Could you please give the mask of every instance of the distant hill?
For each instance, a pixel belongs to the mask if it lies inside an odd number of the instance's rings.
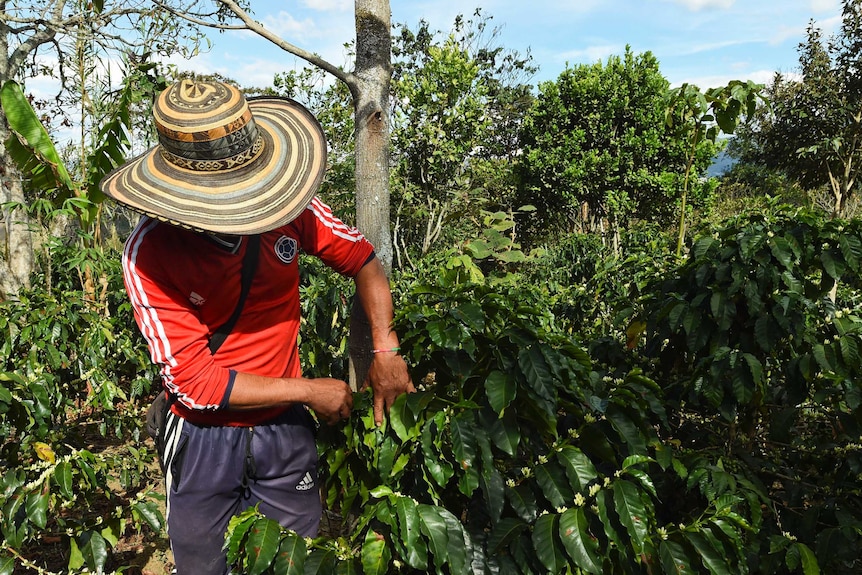
[[[707,170],[707,177],[720,177],[735,164],[736,160],[727,154],[726,150],[722,150],[714,159],[712,164]]]

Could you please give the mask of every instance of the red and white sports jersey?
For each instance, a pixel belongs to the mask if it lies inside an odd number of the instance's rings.
[[[299,279],[297,256],[300,250],[320,258],[333,269],[347,276],[355,276],[373,255],[373,247],[359,231],[335,218],[329,208],[316,197],[296,219],[287,225],[261,235],[259,263],[239,320],[214,357],[207,345],[215,330],[227,322],[239,301],[242,263],[248,241],[243,241],[236,255],[229,252],[204,235],[144,217],[126,242],[123,257],[124,278],[136,321],[148,344],[152,360],[160,365],[164,384],[178,399],[172,408],[176,414],[198,424],[245,426],[257,424],[277,416],[283,408],[242,411],[225,409],[236,372],[277,377],[299,377],[301,373],[297,343],[300,320]]]

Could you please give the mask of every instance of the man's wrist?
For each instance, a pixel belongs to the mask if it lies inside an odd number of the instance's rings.
[[[396,347],[380,348],[372,349],[371,352],[373,354],[394,353],[398,353],[400,350],[400,346],[394,346]]]

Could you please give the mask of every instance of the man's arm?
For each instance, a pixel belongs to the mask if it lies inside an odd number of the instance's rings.
[[[305,403],[322,419],[331,424],[349,416],[352,406],[352,396],[350,388],[344,381],[328,378],[278,378],[259,376],[246,373],[237,373],[229,400],[229,408],[234,409],[250,409],[295,403]],[[389,350],[399,347],[398,337],[392,328],[393,310],[392,298],[388,279],[378,259],[373,257],[360,271],[355,278],[358,294],[369,321],[374,349]],[[382,423],[384,414],[400,394],[415,391],[409,375],[406,363],[397,351],[383,351],[374,354],[365,386],[371,385],[374,396],[374,415],[377,425]]]
[[[229,409],[248,409],[265,408],[296,403],[302,403],[313,409],[318,417],[330,425],[350,416],[353,402],[352,393],[347,383],[341,380],[329,378],[281,378],[261,376],[245,373],[237,373],[228,402]]]
[[[374,256],[358,273],[355,278],[357,293],[369,322],[374,350],[390,350],[399,347],[399,339],[392,326],[393,316],[393,304],[389,281],[379,260]],[[406,392],[415,392],[405,361],[397,351],[380,351],[374,353],[365,386],[371,385],[373,391],[374,413],[375,422],[379,425],[383,422],[384,411],[387,412],[398,396]]]

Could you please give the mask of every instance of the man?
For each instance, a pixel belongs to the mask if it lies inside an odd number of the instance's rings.
[[[300,316],[298,250],[317,256],[336,270],[355,279],[357,293],[371,325],[373,344],[370,377],[377,422],[399,394],[414,391],[391,324],[393,309],[388,279],[370,244],[359,231],[340,222],[315,195],[326,167],[326,143],[320,126],[307,110],[291,100],[277,98],[245,99],[237,89],[222,83],[183,80],[160,93],[153,111],[160,144],[108,174],[100,184],[107,195],[145,215],[127,241],[123,256],[124,277],[136,320],[172,401],[165,428],[163,461],[165,470],[168,533],[179,575],[228,573],[222,545],[230,517],[257,503],[263,513],[304,536],[316,536],[321,511],[313,421],[307,409],[330,425],[350,415],[353,394],[345,382],[328,378],[308,379],[301,376],[297,344]],[[244,275],[253,279],[243,296]],[[228,331],[220,346],[213,341]],[[229,319],[239,309],[235,324]]]

